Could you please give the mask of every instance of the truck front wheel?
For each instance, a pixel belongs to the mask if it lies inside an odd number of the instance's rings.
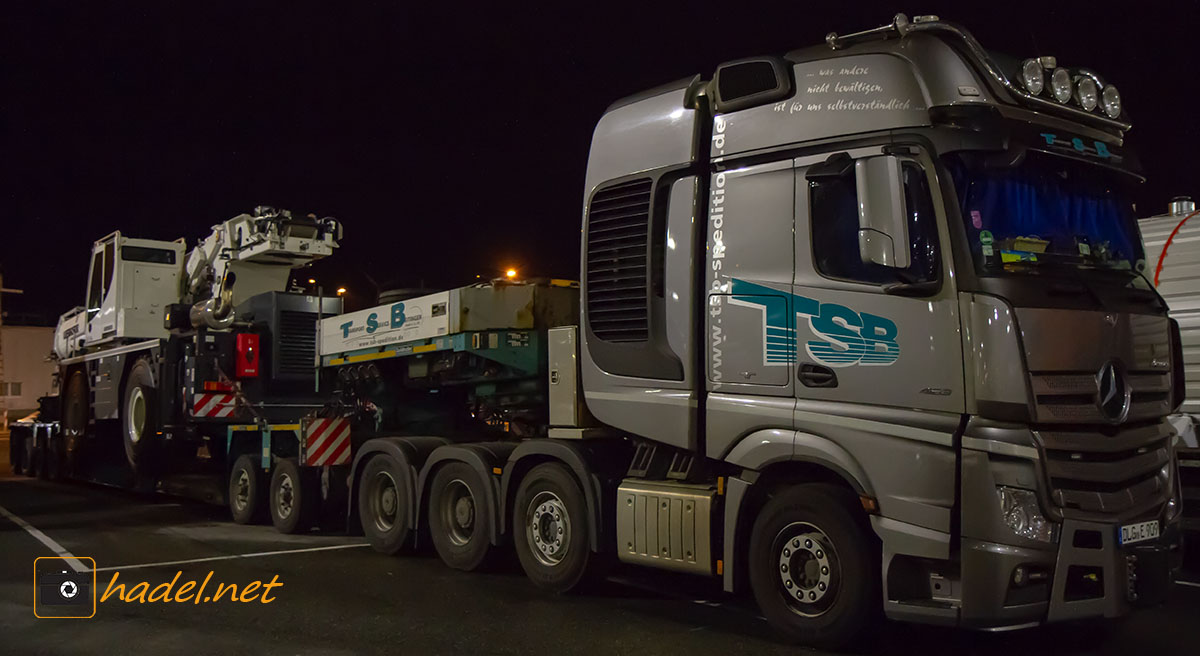
[[[474,571],[485,565],[492,550],[490,539],[493,509],[489,507],[484,491],[485,482],[474,468],[464,462],[452,462],[438,469],[432,483],[428,512],[430,535],[436,550],[444,563],[453,568],[465,571]]]
[[[151,367],[147,360],[140,359],[135,362],[126,379],[124,398],[122,406],[121,419],[124,447],[130,467],[136,472],[144,464],[147,445],[157,429],[156,413],[157,409],[155,402],[156,394]]]
[[[512,517],[513,535],[518,557],[527,576],[539,587],[559,593],[571,592],[594,574],[598,558],[590,550],[586,499],[576,479],[565,465],[553,462],[537,465],[526,474],[517,492]]]
[[[359,514],[363,531],[373,548],[378,552],[390,555],[396,554],[409,545],[411,526],[409,506],[411,497],[401,463],[395,458],[387,454],[373,456],[366,464],[358,488]]]
[[[807,484],[780,490],[766,502],[754,524],[750,541],[749,565],[751,586],[760,609],[772,625],[793,641],[818,648],[839,649],[854,645],[869,633],[866,629],[879,615],[879,560],[867,523],[849,490],[826,484]]]

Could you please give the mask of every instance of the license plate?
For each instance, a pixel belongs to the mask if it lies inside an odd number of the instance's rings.
[[[1153,521],[1143,522],[1121,526],[1119,532],[1119,540],[1120,544],[1125,545],[1155,539],[1159,537],[1159,522],[1156,520]]]

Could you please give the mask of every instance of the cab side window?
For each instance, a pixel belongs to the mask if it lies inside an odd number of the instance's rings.
[[[843,175],[808,181],[814,262],[820,273],[831,278],[881,285],[894,282],[920,282],[937,280],[940,274],[935,214],[927,176],[919,166],[912,162],[904,162],[902,169],[905,203],[909,221],[911,264],[907,269],[900,270],[862,261],[859,250],[858,196],[853,168]]]

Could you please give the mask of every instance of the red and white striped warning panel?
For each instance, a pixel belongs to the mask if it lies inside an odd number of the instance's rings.
[[[351,430],[349,419],[344,418],[316,418],[308,422],[306,428],[306,453],[305,464],[311,466],[347,464],[350,460],[351,450],[350,434]]]
[[[236,406],[235,395],[231,393],[196,392],[193,396],[192,416],[197,417],[206,417],[223,418],[232,416]]]

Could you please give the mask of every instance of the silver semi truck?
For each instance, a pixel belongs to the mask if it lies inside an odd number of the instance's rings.
[[[338,448],[350,487],[349,515],[381,552],[395,553],[429,541],[450,566],[473,570],[510,542],[535,584],[558,593],[578,588],[605,559],[720,579],[728,592],[750,590],[768,620],[789,638],[813,645],[845,646],[877,617],[993,630],[1125,614],[1133,607],[1161,603],[1180,560],[1180,501],[1170,415],[1182,401],[1179,335],[1151,281],[1128,191],[1141,177],[1123,141],[1129,127],[1118,90],[1093,70],[1040,54],[1023,60],[992,53],[952,22],[900,16],[884,27],[829,37],[822,46],[724,63],[707,80],[699,75],[621,100],[608,108],[594,131],[585,180],[578,313],[562,318],[571,299],[545,294],[554,286],[490,283],[322,321],[321,368],[340,398],[316,422],[317,460]]]

